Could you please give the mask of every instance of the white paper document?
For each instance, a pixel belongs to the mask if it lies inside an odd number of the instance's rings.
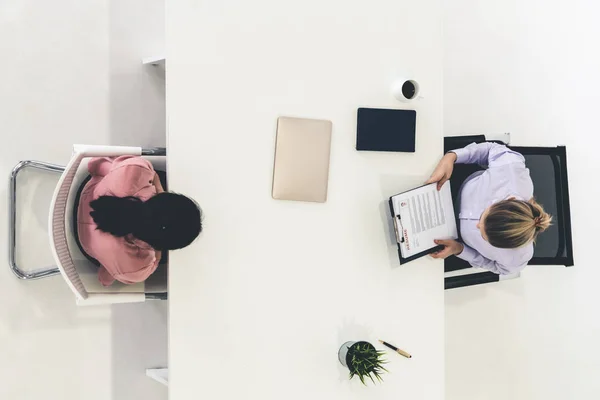
[[[392,197],[393,218],[396,231],[396,235],[402,257],[407,258],[436,247],[434,240],[439,239],[457,239],[458,237],[450,186],[447,181],[439,192],[436,183],[424,186],[396,195]]]

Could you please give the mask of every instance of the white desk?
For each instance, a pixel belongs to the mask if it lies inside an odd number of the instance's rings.
[[[318,1],[172,1],[167,1],[167,59],[168,168],[170,189],[196,197],[205,212],[204,233],[192,247],[170,254],[170,399],[302,399],[442,399],[444,395],[444,316],[442,263],[426,258],[400,268],[386,217],[388,196],[423,182],[442,152],[442,41],[440,0]],[[275,201],[270,197],[276,120],[280,115],[330,119],[334,125],[328,198],[325,204]],[[359,106],[416,108],[417,114],[417,154],[358,153],[355,149],[356,110]],[[389,371],[383,384],[367,388],[347,379],[347,373],[337,360],[337,350],[346,340],[369,340],[374,343],[379,337],[396,344],[415,355],[411,361],[389,352]],[[425,99],[412,106],[396,102],[388,92],[393,79],[406,72],[420,81]]]

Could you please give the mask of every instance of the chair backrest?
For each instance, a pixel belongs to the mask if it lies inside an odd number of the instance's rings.
[[[70,214],[67,210],[67,203],[70,190],[78,168],[84,157],[82,153],[76,153],[67,166],[58,183],[50,205],[49,222],[50,242],[52,251],[57,265],[62,275],[71,289],[79,300],[84,300],[89,296],[78,274],[71,257],[70,249],[68,243],[68,234],[65,222]]]
[[[524,155],[534,186],[534,195],[536,199],[553,217],[553,225],[539,236],[534,247],[534,256],[528,264],[532,265],[559,265],[570,266],[574,265],[571,227],[570,204],[568,184],[566,150],[565,146],[553,147],[514,147],[510,148]]]

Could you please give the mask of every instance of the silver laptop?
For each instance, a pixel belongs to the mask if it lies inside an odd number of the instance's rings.
[[[273,199],[315,202],[326,202],[327,194],[332,128],[332,121],[285,117],[278,118],[273,180],[272,195]]]

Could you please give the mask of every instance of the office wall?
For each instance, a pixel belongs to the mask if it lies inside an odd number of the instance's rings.
[[[78,308],[70,291],[60,277],[31,282],[19,281],[9,270],[7,262],[8,184],[9,171],[21,159],[36,159],[65,164],[69,159],[73,143],[163,145],[164,141],[164,79],[141,66],[139,60],[147,53],[163,50],[163,0],[54,0],[50,1],[2,0],[0,6],[0,176],[4,183],[0,187],[0,290],[2,301],[0,307],[0,400],[64,399],[71,400],[167,399],[166,388],[146,378],[143,369],[166,364],[166,305],[159,304],[107,307]],[[24,172],[19,181],[19,261],[26,270],[51,263],[46,227],[49,199],[57,178],[47,174]]]
[[[600,6],[593,1],[511,0],[499,2],[471,0],[446,1],[445,36],[445,132],[450,135],[510,131],[514,145],[567,145],[568,155],[573,232],[575,247],[575,267],[528,267],[520,279],[446,292],[446,369],[447,399],[512,400],[597,399],[600,394],[600,313],[597,308],[600,302],[597,232],[599,222],[597,178],[600,174],[599,159],[600,53],[595,42],[600,38]]]

